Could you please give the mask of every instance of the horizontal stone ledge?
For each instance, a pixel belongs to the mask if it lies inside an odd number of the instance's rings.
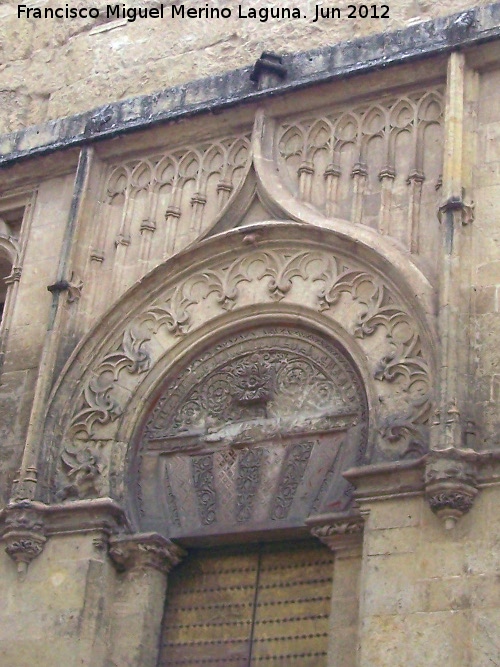
[[[130,530],[130,526],[124,510],[118,503],[110,498],[93,498],[49,505],[38,501],[22,501],[10,504],[0,511],[0,535],[4,534],[6,527],[9,531],[8,522],[18,523],[20,527],[28,528],[29,522],[38,521],[43,525],[43,532],[48,537],[59,534],[65,534],[100,531],[111,534]]]
[[[418,459],[402,460],[392,462],[373,464],[352,468],[344,472],[343,476],[355,486],[354,499],[359,503],[398,499],[423,495],[424,491],[424,474],[427,455]]]
[[[253,65],[170,88],[155,94],[141,96],[103,106],[93,110],[0,136],[0,166],[6,166],[20,160],[59,150],[113,137],[120,134],[144,129],[197,114],[219,111],[235,105],[289,92],[313,85],[451,51],[500,38],[500,2],[481,7],[477,7],[446,17],[424,22],[390,33],[384,33],[296,54],[283,55],[281,61],[284,72],[283,77],[269,77],[262,87],[252,79]]]

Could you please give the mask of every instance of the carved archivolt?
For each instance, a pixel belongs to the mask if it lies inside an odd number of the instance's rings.
[[[61,410],[59,428],[61,448],[56,462],[59,497],[106,495],[110,492],[110,472],[118,455],[114,443],[127,420],[127,407],[144,382],[158,373],[158,367],[167,352],[175,360],[175,349],[184,341],[195,341],[207,327],[216,332],[233,312],[232,321],[238,321],[237,313],[257,312],[265,307],[279,323],[280,313],[294,309],[305,323],[310,319],[341,332],[344,340],[353,340],[353,355],[365,368],[372,396],[378,397],[371,407],[378,444],[374,458],[391,459],[422,453],[427,448],[427,426],[430,408],[432,349],[431,339],[418,314],[419,308],[369,262],[360,260],[339,245],[332,233],[331,245],[327,242],[328,234],[298,225],[268,224],[215,237],[201,245],[199,251],[177,261],[178,275],[172,275],[167,266],[157,273],[157,286],[152,290],[152,283],[135,291],[143,297],[123,309],[133,314],[115,322],[111,334],[103,323],[103,338],[95,344],[100,353],[87,350],[83,358],[91,360],[72,395],[70,411],[62,389],[56,390],[56,402]],[[264,397],[278,371],[273,365],[260,390]],[[233,390],[238,392],[238,377],[251,371],[235,367],[230,370],[234,377]],[[262,374],[261,361],[256,357],[254,371]],[[125,473],[113,471],[113,480]],[[240,245],[250,238],[253,243]]]

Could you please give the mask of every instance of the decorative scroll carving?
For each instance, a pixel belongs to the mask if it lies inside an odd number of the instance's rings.
[[[260,483],[260,471],[264,452],[262,448],[250,448],[241,454],[238,467],[238,475],[236,483],[237,496],[236,517],[237,522],[242,523],[248,522],[251,519],[254,499],[258,490]]]
[[[76,414],[73,419],[71,432],[74,437],[83,434],[88,437],[93,433],[93,428],[96,423],[105,424],[119,417],[122,413],[122,409],[118,402],[111,396],[111,391],[120,374],[124,370],[131,374],[140,374],[149,370],[151,361],[149,353],[144,347],[149,338],[139,338],[133,327],[125,329],[121,346],[117,351],[104,356],[99,366],[99,372],[88,384],[85,389],[85,407]]]
[[[439,205],[438,185],[442,169],[443,121],[444,102],[441,87],[430,91],[414,90],[401,97],[390,97],[352,107],[340,108],[320,116],[295,118],[286,121],[278,129],[276,140],[279,148],[279,159],[289,187],[299,198],[319,209],[328,217],[338,217],[371,226],[383,234],[398,238],[412,253],[418,253],[421,245],[420,227],[428,210],[434,212]]]
[[[213,459],[213,455],[209,454],[208,455],[197,457],[193,457],[192,461],[193,479],[193,483],[198,500],[198,506],[202,525],[210,525],[216,521],[216,494],[214,486]]]
[[[167,501],[168,511],[170,519],[175,526],[179,527],[181,526],[180,517],[179,519],[178,501],[173,491],[169,476],[168,466],[165,466],[164,471],[164,475],[165,489],[167,497]]]
[[[148,534],[122,535],[110,538],[109,553],[118,570],[122,571],[143,568],[152,568],[166,574],[181,561],[186,552],[182,548],[156,533],[146,533]]]
[[[329,348],[327,354],[320,354],[316,346],[325,343],[314,335],[298,330],[276,327],[265,327],[227,340],[224,345],[219,343],[216,354],[212,350],[201,356],[166,387],[145,427],[145,439],[150,442],[164,442],[163,447],[168,451],[190,448],[189,437],[195,437],[211,443],[244,443],[250,438],[253,442],[266,439],[276,431],[282,434],[351,427],[360,411],[359,379],[342,354],[334,347]],[[252,394],[245,381],[243,395],[237,385],[242,377],[251,378]],[[239,349],[237,358],[230,358],[224,350]],[[256,368],[262,369],[263,375],[253,375]],[[261,400],[246,400],[255,397],[257,393]],[[261,347],[259,352],[253,351],[254,347]]]

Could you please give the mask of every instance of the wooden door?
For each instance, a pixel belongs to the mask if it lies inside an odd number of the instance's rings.
[[[234,549],[202,550],[189,556],[184,564],[170,574],[159,663],[159,667],[218,665],[230,667],[270,666],[295,667],[323,667],[326,663],[328,628],[334,555],[321,545],[297,542],[283,545],[249,545]]]

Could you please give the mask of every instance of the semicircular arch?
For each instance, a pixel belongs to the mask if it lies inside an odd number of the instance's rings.
[[[77,347],[54,388],[43,435],[42,457],[50,463],[44,489],[53,489],[58,499],[104,496],[123,497],[130,438],[139,418],[140,397],[147,398],[174,362],[187,353],[184,347],[217,337],[228,327],[246,327],[252,317],[294,319],[325,330],[356,360],[372,403],[377,405],[371,427],[377,442],[370,456],[371,462],[422,454],[427,445],[435,346],[430,294],[407,279],[400,267],[388,265],[375,253],[339,238],[335,233],[294,223],[261,223],[213,237],[165,262],[125,295]]]

